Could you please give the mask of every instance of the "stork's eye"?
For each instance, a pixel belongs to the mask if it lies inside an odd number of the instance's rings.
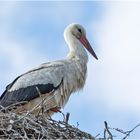
[[[78,30],[81,34],[82,32],[80,28],[79,27]]]

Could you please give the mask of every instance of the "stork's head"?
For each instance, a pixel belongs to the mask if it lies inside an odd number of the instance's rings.
[[[79,40],[81,43],[92,55],[94,57],[97,59],[98,59],[95,53],[86,37],[86,32],[83,26],[79,24],[72,23],[71,25],[70,23],[69,27],[68,25],[64,32],[64,36],[66,41],[68,42],[71,41],[67,39],[71,39],[70,38],[75,40]]]

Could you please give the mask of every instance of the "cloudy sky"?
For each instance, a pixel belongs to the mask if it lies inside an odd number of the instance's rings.
[[[88,72],[88,77],[84,89],[79,93],[72,95],[68,103],[63,111],[71,113],[70,122],[71,124],[75,125],[79,122],[79,128],[94,135],[100,133],[102,137],[104,124],[102,123],[106,120],[111,127],[116,127],[128,130],[140,123],[140,43],[140,2],[0,2],[0,88],[0,93],[3,92],[7,84],[11,82],[16,76],[25,72],[35,66],[45,62],[60,59],[64,59],[68,52],[68,49],[63,38],[63,30],[69,23],[76,22],[81,24],[87,29],[87,36],[99,59],[97,62],[89,53]],[[132,138],[140,138],[139,128],[129,137]],[[61,119],[63,117],[59,114],[53,116],[57,119]]]

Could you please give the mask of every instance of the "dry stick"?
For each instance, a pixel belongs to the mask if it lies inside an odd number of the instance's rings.
[[[139,124],[134,127],[134,128],[129,131],[125,131],[121,129],[117,128],[109,128],[115,130],[116,130],[116,131],[125,135],[122,139],[125,140],[126,138],[130,136],[130,135],[136,128],[140,126],[140,122]]]
[[[125,140],[128,136],[129,137],[132,132],[138,127],[140,126],[140,122],[139,124],[134,127],[134,128],[129,131],[125,131],[121,129],[117,128],[109,128],[115,130],[116,130],[116,131],[125,135],[126,136],[121,139]]]
[[[57,132],[64,136],[65,139],[68,139],[68,137],[62,132],[53,127],[49,122],[48,125],[54,130],[56,131],[54,132]],[[51,118],[50,120],[52,120]],[[56,120],[56,122],[57,122],[57,121]],[[59,122],[60,124],[60,121]],[[58,123],[58,125],[59,125],[59,124]]]
[[[32,110],[29,111],[27,111],[27,113],[22,118],[19,119],[22,119],[31,113],[42,104],[42,101],[39,102],[34,108],[32,108]],[[46,97],[42,99],[43,100],[43,103],[45,100],[47,101],[51,99],[56,95],[54,94],[53,96],[50,97],[50,98]],[[18,122],[19,120],[17,120]],[[47,98],[48,98],[48,99]],[[47,100],[46,99],[47,99]]]
[[[24,138],[27,140],[29,140],[29,139],[25,130],[24,127],[22,129],[24,134]]]
[[[109,139],[113,140],[113,137],[110,131],[109,132],[109,128],[108,125],[106,121],[104,121],[105,126],[104,135],[105,140],[106,138],[106,132],[107,132],[109,136],[108,137],[107,139]]]
[[[130,137],[130,135],[136,128],[140,126],[140,124],[137,125],[132,129],[131,130],[126,132],[126,136],[122,139],[125,140],[129,135]]]
[[[125,133],[122,129],[116,128],[109,128],[115,130],[116,130],[116,131],[125,135],[126,135],[126,131]]]
[[[44,101],[46,100],[43,100],[43,96],[42,98],[41,93],[38,87],[36,87],[36,89],[42,101],[41,102],[41,108],[39,112],[38,111],[38,116],[41,110],[43,115],[44,110]]]
[[[41,105],[41,106],[44,106],[42,105],[45,100],[47,99],[47,101],[51,99],[55,96],[55,94],[49,98],[48,97],[42,98],[42,101],[39,102],[34,108],[26,113],[22,118],[20,118],[20,120],[22,119],[34,111],[37,108]],[[19,104],[26,103],[26,101],[23,102],[16,103],[10,106],[11,107],[15,105],[15,106]],[[41,96],[41,93],[40,90],[38,89],[38,87],[36,87],[36,89],[40,97]],[[63,116],[65,118],[65,115],[61,112]],[[9,107],[5,109],[9,109]],[[19,120],[16,120],[19,121]],[[53,92],[53,91],[52,91]],[[48,99],[47,99],[48,98]],[[42,107],[41,107],[42,108]],[[44,108],[44,107],[43,108]]]
[[[46,98],[49,98],[47,97],[45,98],[41,96],[41,93],[38,87],[36,87],[36,89],[41,99],[42,99],[41,104],[41,109],[39,110],[41,110],[43,115],[44,109],[45,105],[44,107],[45,102],[44,104]],[[65,120],[65,114],[63,112],[59,111],[59,114],[60,112],[63,116],[63,120]],[[53,96],[48,99],[50,99],[54,97],[56,95],[54,94]],[[51,93],[55,92],[53,91],[55,90],[51,91]],[[40,112],[37,114],[39,115]]]
[[[52,129],[56,131],[54,132],[57,132],[63,136],[64,136],[65,139],[68,139],[68,137],[62,132],[58,130],[51,125],[49,124]]]
[[[99,135],[101,134],[98,134],[95,136],[95,140]]]
[[[26,119],[33,123],[37,125],[38,125],[41,129],[44,136],[45,131],[47,133],[46,129],[41,125],[28,117],[26,117]]]
[[[47,132],[43,126],[31,119],[27,116],[29,114],[24,115],[26,116],[21,117],[20,115],[16,114],[17,115],[19,119],[14,122],[15,124],[15,122],[19,122],[20,120],[25,119],[31,122],[37,126],[39,126],[40,127],[43,134],[43,136],[42,136],[43,138],[45,131],[47,134]],[[35,133],[36,132],[39,131],[34,129]],[[28,113],[29,113],[29,112],[28,111]],[[33,129],[33,128],[32,127],[32,129]]]
[[[59,127],[61,123],[61,125],[64,125],[65,127],[66,123],[65,122],[59,121],[58,123],[57,121],[51,119],[48,119],[54,123],[56,123]],[[68,138],[63,132],[60,132],[60,131],[56,130],[56,128],[53,127],[52,125],[49,124],[52,127],[52,129],[54,129],[56,132],[58,132],[66,138]],[[68,127],[68,124],[67,124],[67,127]],[[70,127],[69,127],[69,130],[70,130]],[[69,125],[70,126],[70,125]]]
[[[68,124],[69,119],[70,115],[70,114],[71,113],[67,112],[65,119],[66,124]]]

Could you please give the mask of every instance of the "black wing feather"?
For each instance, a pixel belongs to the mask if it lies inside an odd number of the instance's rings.
[[[7,107],[7,106],[21,102],[27,101],[27,102],[36,98],[40,96],[37,90],[37,87],[42,95],[43,94],[49,93],[54,90],[57,90],[61,84],[63,80],[62,78],[62,80],[58,86],[54,87],[54,85],[49,83],[47,84],[41,84],[25,87],[27,88],[21,88],[17,90],[9,92],[8,90],[10,86],[11,87],[13,85],[9,84],[7,87],[7,88],[0,98],[0,105],[4,106],[2,107]]]
[[[26,74],[39,70],[44,68],[43,65],[41,67],[31,70],[19,76],[12,81],[14,82],[11,82],[8,86],[7,84],[6,89],[0,97],[0,100],[3,98],[8,91],[18,79]],[[47,64],[47,63],[46,62],[46,64]]]
[[[12,86],[22,75],[21,75],[17,77],[13,82],[6,86],[6,89],[0,97],[0,100],[3,98],[8,91]]]

